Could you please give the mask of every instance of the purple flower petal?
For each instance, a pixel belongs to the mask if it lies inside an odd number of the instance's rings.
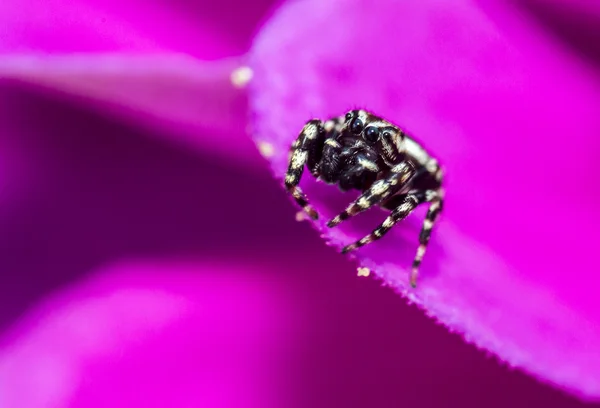
[[[356,251],[358,261],[442,322],[478,346],[493,351],[505,361],[582,397],[600,398],[600,305],[595,287],[595,255],[599,242],[595,232],[600,225],[596,202],[597,188],[596,160],[600,130],[600,77],[595,67],[587,65],[575,51],[531,21],[518,16],[510,7],[489,2],[484,10],[468,0],[447,3],[435,1],[410,2],[350,0],[344,1],[308,1],[287,3],[265,27],[254,43],[251,65],[255,75],[250,90],[255,142],[270,142],[275,149],[270,163],[279,181],[287,168],[288,148],[308,118],[338,115],[361,106],[392,120],[417,137],[439,158],[446,169],[446,206],[424,259],[417,290],[407,290],[408,274],[424,212],[420,210],[382,240]],[[307,174],[301,185],[322,217],[315,225],[337,249],[369,233],[386,216],[374,210],[329,231],[324,222],[338,214],[355,195],[338,193],[335,187],[319,185]],[[310,21],[298,19],[297,15],[310,16]]]
[[[246,50],[257,22],[272,5],[272,0],[260,0],[242,6],[235,0],[215,1],[179,2],[156,0],[152,1],[130,0],[126,2],[113,0],[25,0],[4,2],[0,8],[0,53],[31,53],[108,52],[118,51],[141,52],[183,52],[204,59],[212,59],[238,55]],[[237,13],[228,12],[233,6]]]
[[[284,369],[278,363],[287,347],[294,342],[287,322],[295,319],[293,305],[281,293],[281,285],[271,279],[255,280],[247,267],[240,271],[232,266],[205,264],[146,261],[121,263],[100,270],[95,277],[61,292],[42,303],[10,333],[3,337],[0,355],[0,406],[7,408],[26,407],[126,407],[135,406],[158,407],[174,406],[267,407],[281,406],[280,393],[272,391],[285,385],[275,377]]]
[[[107,110],[111,113],[147,127],[162,129],[162,135],[175,141],[201,147],[245,161],[257,158],[254,148],[244,137],[246,122],[246,103],[245,92],[232,84],[232,74],[240,64],[238,59],[205,62],[180,54],[148,54],[144,55],[92,53],[53,56],[11,55],[0,60],[0,77],[15,79],[66,93],[80,102],[90,103],[99,110]],[[235,141],[240,148],[231,150],[230,145],[222,143],[223,139]]]
[[[0,6],[0,77],[25,81],[77,96],[78,102],[94,102],[93,107],[111,112],[146,126],[163,130],[162,134],[176,141],[207,147],[219,153],[226,153],[241,161],[257,157],[252,145],[244,140],[246,108],[244,94],[231,83],[232,72],[239,66],[237,58],[247,50],[257,23],[272,5],[273,0],[261,0],[245,6],[238,4],[236,0],[188,2],[144,1],[135,0],[124,3],[112,0],[55,0],[51,1],[27,0],[23,2],[9,2]],[[244,147],[234,150],[222,143],[222,139],[240,142]],[[228,12],[235,5],[237,13]],[[219,60],[210,64],[206,60]]]
[[[298,229],[285,195],[261,167],[241,167],[201,150],[184,149],[152,138],[153,131],[130,126],[71,104],[16,87],[3,88],[0,115],[12,118],[0,141],[2,174],[27,179],[16,183],[20,194],[6,196],[3,183],[0,200],[0,270],[9,272],[0,274],[0,329],[0,395],[12,399],[1,408],[46,407],[49,399],[71,398],[70,408],[95,406],[184,406],[223,407],[223,398],[212,399],[223,387],[239,385],[247,403],[268,407],[272,397],[277,407],[374,407],[403,405],[422,408],[446,405],[466,407],[577,407],[581,404],[512,370],[507,370],[432,322],[412,307],[403,307],[392,291],[382,291],[377,283],[355,277],[351,264],[323,245],[306,224]],[[217,364],[198,346],[212,344]],[[161,258],[165,261],[119,262],[130,258]],[[217,374],[214,382],[205,382],[208,369]],[[187,254],[195,258],[188,265],[177,260]],[[233,333],[227,345],[221,342],[228,330]],[[88,321],[96,322],[101,332],[91,330]],[[233,407],[243,406],[238,400],[230,401]],[[186,335],[192,344],[180,341]]]

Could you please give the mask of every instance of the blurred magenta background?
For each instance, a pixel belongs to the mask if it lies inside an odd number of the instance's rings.
[[[14,79],[0,79],[0,407],[175,406],[180,407],[518,407],[541,406],[552,408],[584,406],[581,402],[509,368],[471,346],[372,279],[357,277],[354,266],[325,245],[309,226],[294,220],[295,210],[248,139],[244,140],[242,124],[227,124],[224,130],[252,156],[247,162],[234,160],[221,152],[172,142],[190,137],[175,128],[146,126],[142,115],[132,121],[99,106]],[[70,7],[56,0],[45,16],[39,3],[0,6],[2,52],[53,52],[172,49],[206,59],[238,55],[245,50],[258,22],[265,18],[272,5],[262,0],[240,10],[234,0],[216,3],[180,1],[167,5],[156,0],[149,2],[79,2]],[[167,9],[174,16],[157,29],[152,17],[136,20],[141,8],[151,16],[163,16]],[[102,34],[90,23],[99,17],[111,34]],[[227,135],[205,132],[197,138],[209,140]],[[140,39],[144,29],[154,30],[152,39]],[[599,58],[592,48],[585,57]],[[203,41],[193,41],[201,30]]]

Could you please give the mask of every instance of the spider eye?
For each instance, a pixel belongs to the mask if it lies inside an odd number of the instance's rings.
[[[370,126],[365,130],[364,135],[365,140],[370,143],[374,143],[378,140],[379,136],[379,129],[373,126]]]
[[[346,121],[348,121],[352,119],[353,117],[353,116],[352,112],[348,112],[345,116]]]
[[[357,118],[353,120],[353,121],[351,124],[351,130],[354,134],[358,134],[362,132],[364,126],[361,120]]]

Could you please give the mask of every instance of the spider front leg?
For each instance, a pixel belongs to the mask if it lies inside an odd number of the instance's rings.
[[[368,235],[352,244],[346,246],[341,250],[342,254],[349,252],[368,244],[381,238],[398,222],[403,220],[421,203],[421,196],[417,193],[411,193],[398,196],[397,197],[400,203],[382,223]]]
[[[290,153],[289,163],[285,178],[285,186],[287,191],[310,217],[315,220],[318,219],[318,214],[308,203],[308,199],[298,186],[303,173],[304,167],[310,159],[310,153],[314,154],[316,149],[325,136],[325,131],[323,127],[322,121],[314,119],[306,123],[299,135],[292,145]]]
[[[336,226],[345,220],[362,212],[368,209],[374,205],[383,201],[395,194],[408,185],[407,183],[412,180],[416,173],[415,168],[408,162],[401,162],[392,169],[392,174],[385,179],[381,179],[375,182],[366,190],[340,214],[328,222],[327,226],[331,228]]]
[[[442,208],[442,204],[443,196],[441,190],[428,190],[424,191],[417,191],[394,197],[391,200],[398,201],[398,205],[386,219],[370,234],[356,242],[343,248],[341,253],[346,253],[368,244],[383,237],[395,224],[403,220],[422,203],[431,202],[431,205],[424,220],[419,239],[420,244],[413,262],[410,280],[411,287],[416,287],[419,266],[425,253],[432,229]]]

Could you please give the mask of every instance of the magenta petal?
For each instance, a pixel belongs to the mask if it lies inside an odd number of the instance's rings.
[[[76,96],[79,101],[92,102],[99,108],[147,127],[163,129],[162,134],[172,140],[204,148],[233,157],[238,160],[252,160],[257,157],[253,146],[245,139],[246,121],[246,93],[232,84],[232,75],[241,63],[236,58],[207,62],[176,53],[139,55],[121,54],[91,53],[87,54],[49,55],[9,55],[0,60],[0,77],[23,81]],[[236,143],[238,149],[232,149],[221,141],[225,139]]]
[[[284,384],[279,379],[284,368],[278,363],[294,340],[290,335],[289,323],[297,318],[291,302],[282,295],[282,287],[271,278],[259,280],[247,269],[190,263],[146,261],[121,263],[100,271],[94,278],[59,293],[39,306],[9,335],[4,336],[0,353],[0,404],[3,408],[82,407],[168,407],[172,406],[265,408],[279,406]]]
[[[0,7],[0,53],[25,52],[29,53],[44,52],[54,53],[124,51],[148,52],[169,51],[183,52],[205,59],[220,58],[239,54],[247,49],[252,34],[258,21],[271,6],[273,0],[258,0],[244,6],[235,0],[211,1],[173,1],[155,0],[151,1],[137,0],[120,1],[114,0],[25,0],[21,1],[4,1]],[[236,8],[236,13],[230,13],[232,7]]]
[[[251,100],[255,141],[270,141],[274,149],[271,164],[279,181],[287,168],[288,148],[307,119],[341,114],[351,108],[363,107],[387,117],[415,135],[439,157],[447,172],[445,212],[434,233],[422,266],[418,289],[407,290],[407,272],[415,252],[423,210],[381,240],[356,252],[358,261],[469,341],[498,355],[501,359],[582,397],[600,398],[600,305],[595,284],[600,222],[596,202],[599,192],[596,166],[600,129],[600,75],[570,48],[529,20],[517,18],[507,6],[497,5],[483,10],[468,0],[451,2],[333,1],[310,0],[286,4],[264,28],[253,46]],[[317,184],[307,175],[301,184],[322,216],[316,226],[336,248],[365,235],[386,216],[381,212],[362,215],[330,231],[324,222],[340,212],[354,196],[338,193],[336,188]],[[299,17],[311,16],[310,23]]]

